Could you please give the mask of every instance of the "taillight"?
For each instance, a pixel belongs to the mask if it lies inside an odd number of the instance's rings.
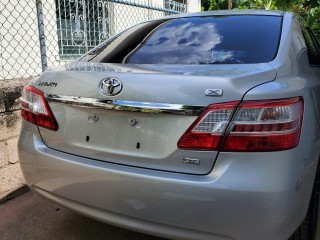
[[[48,104],[45,99],[43,92],[33,87],[29,86],[25,86],[23,89],[22,95],[20,99],[21,109],[21,114],[22,118],[29,122],[42,127],[52,130],[56,131],[58,129],[58,125],[52,112]]]
[[[290,149],[296,147],[299,142],[301,130],[303,113],[303,102],[302,98],[292,98],[290,99],[258,101],[246,101],[241,104],[234,118],[229,127],[227,136],[222,145],[222,151],[274,151]]]
[[[230,121],[234,111],[239,102],[232,102],[228,103],[224,103],[209,105],[205,110],[183,135],[178,142],[178,147],[182,149],[207,150],[218,150],[219,145],[222,139],[224,133]]]
[[[178,143],[178,147],[184,149],[207,150],[234,151],[275,151],[291,149],[297,146],[299,142],[301,130],[303,113],[303,101],[301,97],[287,99],[256,101],[246,101],[242,102],[231,120],[232,114],[238,104],[234,102],[214,105],[210,105],[200,117],[192,125],[181,138]]]

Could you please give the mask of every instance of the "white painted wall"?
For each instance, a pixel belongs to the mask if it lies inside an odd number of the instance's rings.
[[[42,72],[41,61],[37,13],[36,2],[35,0],[24,1],[14,0],[1,0],[0,7],[0,24],[1,28],[0,37],[0,79],[9,79],[34,76],[38,75]],[[57,29],[56,23],[55,0],[43,0],[43,8],[45,28],[47,52],[47,58],[48,66],[52,67],[57,66],[61,63],[56,61],[59,56]]]
[[[0,80],[34,76],[38,75],[42,72],[41,62],[41,58],[39,42],[38,21],[37,17],[36,0],[0,0]],[[163,12],[139,8],[126,5],[109,3],[110,5],[109,11],[110,21],[110,34],[112,35],[124,30],[133,25],[145,20],[157,18],[164,16]],[[50,68],[58,66],[64,63],[59,60],[59,53],[57,29],[56,18],[56,11],[55,0],[42,0],[44,17],[47,52],[47,63]],[[189,12],[198,12],[201,8],[200,0],[187,0],[187,8]],[[160,8],[164,8],[164,0],[138,0],[140,4],[155,6]]]
[[[41,63],[39,43],[39,39],[36,8],[35,1],[1,0],[0,5],[0,73],[0,79],[9,79],[22,77],[28,75],[38,75],[41,71]]]
[[[113,35],[122,31],[133,25],[134,25],[146,20],[151,19],[159,18],[165,16],[163,12],[145,9],[137,7],[120,4],[116,4],[110,3],[111,7],[109,11],[112,13],[111,18],[111,26],[112,26],[110,34]],[[164,7],[164,0],[142,0],[138,2],[141,4],[162,8]]]
[[[188,12],[200,12],[201,10],[201,0],[188,0],[187,4],[188,6]]]
[[[43,0],[43,11],[44,15],[45,31],[46,37],[47,57],[47,61],[48,65],[50,68],[58,66],[62,64],[59,61],[59,54],[58,37],[57,30],[56,11],[56,7],[55,0]]]
[[[111,4],[111,6],[115,6],[110,8],[111,16],[111,20],[113,28],[111,28],[111,36],[122,31],[133,25],[137,24],[140,22],[145,21],[149,19],[154,19],[159,18],[165,16],[164,12],[152,10],[143,9],[135,7],[119,4]],[[188,12],[201,12],[201,0],[187,0],[186,3]],[[146,5],[162,8],[165,8],[164,0],[140,0],[139,3]]]

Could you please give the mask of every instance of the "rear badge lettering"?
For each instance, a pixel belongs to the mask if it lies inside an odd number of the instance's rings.
[[[38,85],[39,86],[53,87],[57,87],[57,83],[55,82],[39,82]]]
[[[183,158],[182,161],[182,163],[187,164],[200,165],[200,159],[187,158]]]
[[[223,94],[223,90],[221,89],[206,89],[205,91],[205,95],[208,96],[222,96]]]

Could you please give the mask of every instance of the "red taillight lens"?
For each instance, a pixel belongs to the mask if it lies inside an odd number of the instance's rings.
[[[231,102],[229,103],[225,103],[209,105],[205,110],[183,135],[178,142],[178,147],[182,149],[207,150],[218,150],[219,144],[221,141],[224,133],[231,119],[233,113],[235,109],[239,102]]]
[[[222,145],[222,151],[276,151],[290,149],[296,147],[299,142],[301,130],[303,113],[303,102],[302,98],[292,98],[292,99],[258,101],[246,101],[241,104],[234,118],[229,127],[227,136]]]
[[[275,151],[284,150],[296,147],[298,145],[300,137],[303,113],[303,101],[301,97],[288,99],[256,101],[245,101],[241,103],[235,114],[233,114],[239,103],[237,102],[210,105],[204,112],[190,127],[178,142],[178,147],[182,149],[205,150],[238,151]]]
[[[25,86],[23,90],[22,95],[20,99],[21,109],[21,114],[22,118],[29,122],[48,129],[56,131],[58,129],[58,125],[50,108],[48,104],[45,99],[43,92],[33,87],[29,86]]]

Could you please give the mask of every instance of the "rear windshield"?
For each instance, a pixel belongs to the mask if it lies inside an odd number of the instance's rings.
[[[92,62],[126,63],[131,64],[239,64],[271,62],[277,54],[280,38],[282,21],[282,17],[276,16],[239,15],[237,16],[218,16],[202,17],[180,18],[172,20],[164,20],[156,22],[145,23],[128,30],[131,33],[125,32],[116,37],[115,40],[108,42],[98,50],[90,53],[82,60]]]

